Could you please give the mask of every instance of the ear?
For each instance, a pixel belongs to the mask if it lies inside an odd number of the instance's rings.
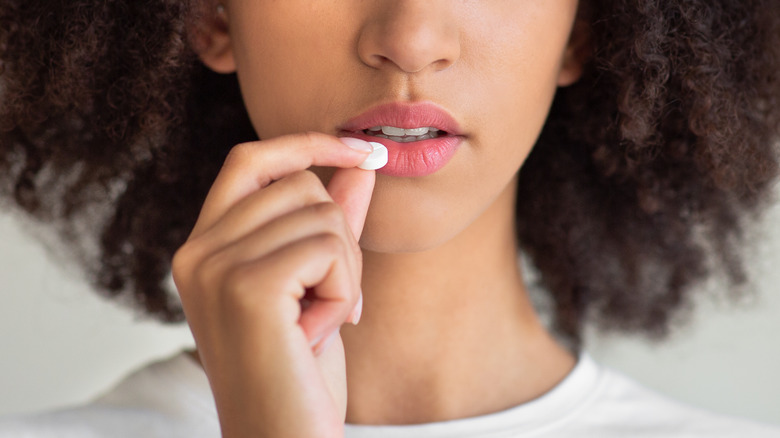
[[[574,22],[570,37],[569,43],[564,53],[561,68],[557,82],[558,87],[565,87],[573,84],[579,80],[583,73],[585,65],[592,55],[592,42],[591,29],[588,21],[582,18],[578,15]]]
[[[228,26],[228,15],[226,7],[218,7],[218,1],[207,0],[202,2],[202,10],[191,31],[189,40],[191,45],[203,63],[212,70],[218,73],[233,73],[236,69]]]

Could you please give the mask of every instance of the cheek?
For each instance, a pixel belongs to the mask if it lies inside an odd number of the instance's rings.
[[[490,129],[481,130],[475,139],[476,147],[490,157],[492,169],[513,173],[523,163],[542,130],[557,88],[557,81],[561,67],[562,57],[568,41],[568,30],[577,8],[560,4],[556,6],[548,6],[517,15],[514,25],[505,21],[483,23],[470,34],[473,39],[470,56],[474,71],[479,72],[482,76],[473,78],[472,108],[479,108],[479,119],[489,122]],[[507,29],[501,32],[493,32],[486,29]]]
[[[323,111],[331,102],[332,98],[328,91],[342,88],[348,74],[346,68],[354,53],[346,48],[351,44],[351,36],[338,29],[345,27],[336,8],[319,13],[308,10],[311,2],[290,1],[286,2],[262,2],[263,6],[252,6],[250,1],[236,12],[237,18],[231,22],[231,39],[238,42],[234,48],[239,82],[246,107],[256,131],[261,138],[270,138],[282,135],[316,129],[319,125]]]

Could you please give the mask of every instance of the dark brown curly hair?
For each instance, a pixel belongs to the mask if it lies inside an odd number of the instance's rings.
[[[716,270],[724,270],[734,286],[746,281],[739,250],[747,219],[755,219],[767,202],[778,167],[776,149],[780,127],[780,11],[771,0],[587,0],[592,50],[584,75],[575,85],[558,90],[545,129],[520,172],[517,218],[520,246],[529,254],[553,300],[556,327],[576,339],[585,321],[591,317],[603,327],[658,336],[666,333],[672,317],[688,301],[692,286]],[[206,0],[0,0],[0,192],[7,207],[17,206],[38,219],[56,225],[66,242],[75,244],[93,236],[99,252],[82,260],[96,287],[110,296],[131,296],[149,314],[168,322],[184,318],[174,294],[166,288],[172,254],[186,240],[207,192],[231,146],[257,138],[244,107],[235,75],[216,75],[201,64],[188,41],[188,32],[204,11]]]

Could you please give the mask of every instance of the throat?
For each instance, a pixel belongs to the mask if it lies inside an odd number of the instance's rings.
[[[413,335],[408,339],[402,339],[398,336],[376,341],[373,348],[360,342],[359,327],[344,327],[342,334],[345,341],[348,387],[347,422],[352,424],[387,425],[417,424],[452,420],[479,416],[502,411],[522,404],[546,394],[569,374],[575,363],[574,357],[555,342],[541,326],[534,327],[524,318],[521,327],[507,322],[520,320],[500,318],[496,324],[479,326],[467,324],[458,326],[474,329],[468,333],[458,330],[450,334],[430,331]],[[459,322],[470,318],[466,314],[450,315]]]

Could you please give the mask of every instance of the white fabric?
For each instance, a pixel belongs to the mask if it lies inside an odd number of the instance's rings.
[[[220,437],[220,432],[214,404],[205,374],[193,360],[183,353],[166,360],[150,365],[133,374],[105,395],[86,406],[47,413],[0,419],[0,437],[5,438],[131,438]]]
[[[739,437],[761,438],[780,437],[780,428],[718,415],[680,404],[643,387],[615,371],[598,366],[587,354],[582,354],[574,370],[553,390],[536,400],[499,413],[472,418],[420,425],[392,426],[347,425],[346,438],[458,438],[463,437],[498,438],[564,438],[671,437],[694,438]],[[0,419],[0,437],[29,438],[89,438],[96,437],[129,438],[220,437],[215,408],[206,377],[196,363],[186,355],[180,354],[170,359],[151,365],[132,375],[106,395],[83,407],[35,415]]]

